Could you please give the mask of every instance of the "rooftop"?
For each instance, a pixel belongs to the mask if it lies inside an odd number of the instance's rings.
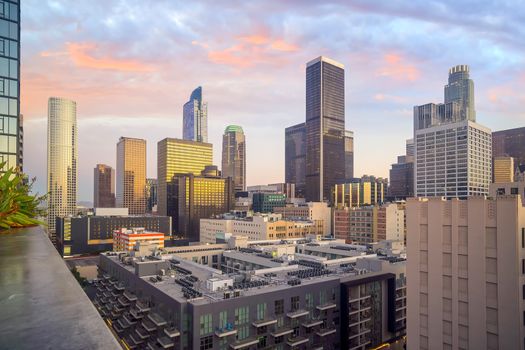
[[[122,349],[118,343],[54,247],[41,227],[33,227],[0,235],[0,301],[2,308],[0,315],[0,348],[11,349],[34,349],[37,343],[48,349]]]

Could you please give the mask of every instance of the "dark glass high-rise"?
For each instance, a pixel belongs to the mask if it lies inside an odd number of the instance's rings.
[[[20,12],[19,1],[0,1],[0,163],[6,162],[5,167],[0,172],[11,167],[18,167],[22,169],[23,158],[22,155],[22,142],[23,138],[22,129],[20,121],[20,87],[19,85],[20,79]]]
[[[329,201],[331,197],[331,189],[334,184],[345,182],[345,117],[344,94],[344,65],[325,57],[319,57],[307,63],[306,74],[306,189],[306,201]]]

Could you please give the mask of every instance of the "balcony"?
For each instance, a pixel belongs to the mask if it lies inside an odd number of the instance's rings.
[[[324,303],[326,304],[316,306],[317,309],[321,311],[325,311],[331,309],[336,308],[337,305],[335,303],[331,302],[327,303]]]
[[[230,348],[235,350],[238,349],[242,349],[247,348],[251,346],[256,345],[259,343],[259,340],[255,338],[247,338],[230,344]]]
[[[123,294],[124,297],[130,302],[136,301],[137,299],[137,297],[132,293],[128,291],[125,291]]]
[[[293,329],[289,327],[285,327],[287,328],[280,328],[275,331],[270,334],[274,337],[278,337],[286,335],[293,333]]]
[[[317,320],[311,319],[313,320],[307,320],[306,322],[302,323],[302,326],[306,328],[309,328],[317,326],[323,324],[323,320]]]
[[[157,342],[160,347],[164,349],[169,349],[173,347],[174,347],[174,342],[169,338],[165,336],[160,336],[162,337],[157,338]]]
[[[154,325],[158,327],[165,326],[167,323],[161,316],[155,313],[149,313],[147,317]]]
[[[168,327],[170,328],[165,328],[164,331],[165,335],[166,335],[170,338],[174,338],[180,336],[180,332],[177,328],[173,327]]]
[[[141,323],[145,330],[146,330],[149,332],[153,332],[157,329],[156,325],[147,318],[145,319],[143,319],[142,323]]]
[[[150,308],[146,303],[142,302],[140,301],[141,300],[137,301],[135,305],[138,311],[142,312],[143,313],[150,311]]]
[[[326,327],[328,328],[324,328],[318,329],[320,330],[315,333],[320,337],[325,337],[336,333],[336,331],[335,327]]]
[[[300,337],[292,337],[288,338],[286,342],[289,346],[293,347],[308,343],[309,341],[309,339],[304,337],[298,336]]]
[[[271,325],[277,323],[277,321],[276,319],[268,318],[267,319],[259,320],[253,322],[252,325],[257,328]]]
[[[144,328],[143,328],[139,326],[135,329],[135,333],[140,337],[140,339],[144,340],[150,337],[149,331],[148,333]]]
[[[73,345],[78,348],[121,349],[119,345],[93,305],[75,279],[41,227],[14,230],[0,236],[0,297],[2,308],[0,314],[0,347],[8,349],[29,349],[41,346],[52,349],[68,349]]]
[[[237,330],[232,328],[233,327],[228,327],[224,328],[217,328],[215,332],[215,334],[218,338],[222,338],[237,334]]]
[[[287,317],[293,319],[306,316],[309,315],[309,311],[302,309],[287,313]]]

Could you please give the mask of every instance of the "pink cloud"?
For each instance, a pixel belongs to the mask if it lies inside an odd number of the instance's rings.
[[[236,43],[224,49],[212,50],[208,50],[208,57],[209,61],[218,64],[230,65],[236,68],[246,68],[260,63],[279,64],[286,62],[286,58],[278,55],[281,53],[299,51],[299,46],[288,42],[281,38],[274,38],[265,34],[254,34],[252,35],[240,36],[236,37]],[[208,48],[208,45],[205,46],[199,43],[200,47]]]
[[[100,48],[94,43],[82,43],[68,42],[66,45],[66,51],[53,52],[45,51],[40,53],[40,56],[45,57],[68,56],[77,67],[101,70],[129,71],[132,72],[148,72],[154,69],[148,64],[135,60],[115,58],[111,57],[111,54],[100,55],[100,58],[96,55]]]
[[[417,67],[412,64],[405,58],[398,54],[394,53],[388,53],[383,56],[382,66],[377,70],[376,75],[382,77],[386,77],[394,80],[407,81],[414,81],[418,80],[421,74]]]

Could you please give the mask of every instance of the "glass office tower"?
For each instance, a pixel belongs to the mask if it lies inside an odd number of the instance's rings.
[[[199,87],[193,91],[188,102],[183,106],[183,139],[188,140],[202,142],[207,142],[208,138],[207,125],[207,103],[203,102],[202,97],[202,87]]]
[[[295,197],[304,197],[305,186],[306,156],[306,133],[305,122],[297,125],[292,126],[285,129],[285,182],[295,184]]]
[[[57,216],[61,217],[76,214],[77,188],[78,141],[77,136],[76,102],[64,98],[51,97],[48,102],[47,165],[48,214],[48,225],[50,236],[54,242],[55,222]]]
[[[157,147],[157,169],[158,191],[158,215],[168,215],[168,205],[170,201],[167,191],[167,188],[173,177],[178,174],[189,174],[200,175],[204,168],[213,163],[213,145],[208,143],[170,138],[166,138],[158,142]],[[174,228],[177,227],[174,223]]]
[[[93,204],[94,208],[115,208],[115,172],[113,168],[107,165],[103,164],[97,164],[94,170],[94,200]]]
[[[117,145],[117,185],[116,206],[130,209],[128,214],[133,215],[145,214],[146,210],[146,140],[134,138],[121,137]]]
[[[458,65],[449,69],[448,83],[445,87],[444,92],[445,105],[452,102],[457,102],[460,107],[460,120],[465,120],[476,121],[475,103],[474,94],[474,82],[469,76],[469,65]]]
[[[0,1],[0,163],[6,162],[4,169],[0,169],[0,172],[12,167],[18,167],[22,170],[23,161],[22,152],[22,140],[23,138],[20,120],[20,85],[20,9],[17,1]]]
[[[246,191],[246,147],[245,136],[242,127],[235,125],[230,125],[225,130],[223,137],[222,160],[222,177],[230,177],[233,179],[235,191]]]
[[[306,194],[306,201],[329,201],[331,197],[331,190],[334,185],[345,181],[345,122],[344,89],[344,66],[340,63],[325,57],[320,57],[307,63],[306,74]]]

